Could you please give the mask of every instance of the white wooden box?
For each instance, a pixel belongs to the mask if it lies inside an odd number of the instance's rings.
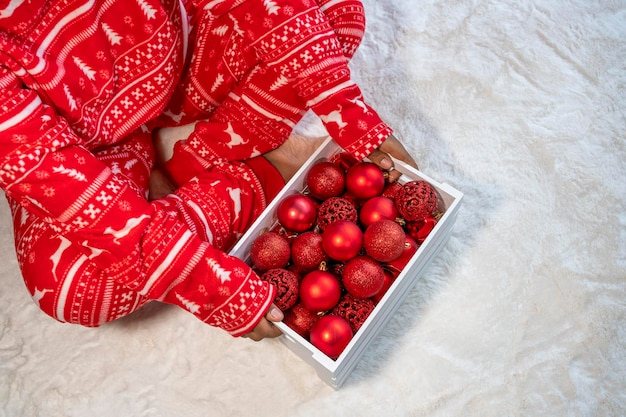
[[[282,323],[276,323],[283,333],[280,339],[289,349],[315,368],[320,378],[335,389],[339,388],[346,380],[362,356],[366,348],[392,317],[397,308],[437,254],[448,240],[464,194],[448,185],[439,183],[400,161],[395,161],[395,168],[403,173],[399,181],[403,183],[413,180],[422,179],[430,183],[439,193],[444,212],[435,227],[402,271],[396,278],[392,285],[340,356],[335,360],[331,359],[286,325]],[[281,192],[266,209],[262,216],[255,222],[230,253],[249,263],[249,247],[258,236],[278,224],[275,215],[276,207],[285,196],[304,190],[306,174],[310,166],[319,160],[329,158],[343,150],[333,141],[328,138],[298,171]]]

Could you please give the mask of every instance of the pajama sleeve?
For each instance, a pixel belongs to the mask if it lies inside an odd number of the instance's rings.
[[[285,82],[293,83],[295,89],[305,102],[307,107],[313,110],[322,120],[331,137],[347,151],[359,159],[367,156],[391,134],[392,130],[364,100],[360,89],[351,78],[347,57],[342,50],[342,46],[326,15],[316,3],[305,0],[274,0],[269,7],[268,2],[261,0],[248,1],[254,9],[250,14],[258,17],[249,24],[247,34],[260,60],[270,68],[274,69]],[[266,23],[269,19],[273,22],[270,30],[266,29]]]
[[[231,243],[233,237],[242,233],[264,207],[263,191],[250,168],[243,164],[225,163],[210,170],[181,194],[149,203],[123,175],[115,174],[92,154],[70,128],[66,120],[60,117],[31,90],[22,89],[20,83],[11,72],[0,67],[0,184],[6,194],[32,213],[45,220],[53,228],[72,242],[84,248],[84,255],[122,284],[148,298],[173,304],[185,309],[204,322],[221,328],[236,336],[249,332],[261,319],[273,300],[275,288],[261,280],[244,262],[216,248]],[[200,206],[194,198],[209,192],[212,196]],[[219,242],[215,246],[206,242]]]

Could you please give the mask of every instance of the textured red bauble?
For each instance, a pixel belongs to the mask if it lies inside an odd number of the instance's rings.
[[[400,182],[394,181],[396,182],[389,183],[386,185],[381,194],[381,196],[386,197],[392,200],[393,201],[395,201],[396,195],[398,191],[402,188],[402,184],[398,183]]]
[[[406,238],[406,234],[401,226],[393,220],[384,219],[373,223],[365,230],[363,241],[363,245],[367,254],[379,262],[389,262],[394,260],[401,256],[404,250]]]
[[[345,175],[344,170],[335,164],[329,161],[322,161],[313,165],[308,172],[306,178],[306,182],[310,195],[320,200],[325,200],[331,197],[335,197],[341,195],[345,188]]]
[[[358,216],[358,212],[354,203],[346,198],[338,197],[331,197],[321,203],[318,208],[317,219],[317,226],[322,232],[330,224],[339,220],[347,220],[356,223]]]
[[[319,318],[317,314],[307,309],[302,303],[298,303],[290,309],[284,313],[283,323],[288,326],[302,337],[308,338],[311,328]]]
[[[341,287],[339,279],[329,272],[320,270],[316,270],[309,273],[304,277],[300,283],[299,293],[302,304],[308,309],[316,313],[322,312],[332,309],[337,303],[341,296]]]
[[[277,268],[266,271],[260,278],[272,284],[273,284],[276,289],[276,295],[274,302],[278,308],[284,311],[294,306],[298,299],[299,283],[298,275],[291,271],[280,268]]]
[[[265,232],[254,240],[250,248],[250,256],[253,266],[258,269],[264,271],[276,268],[283,268],[288,264],[291,254],[291,249],[288,240],[283,236],[274,232]]]
[[[332,310],[331,314],[334,314],[347,320],[350,324],[353,332],[356,333],[361,327],[375,308],[375,304],[373,300],[368,298],[357,298],[348,293],[341,298],[336,307]]]
[[[412,258],[418,249],[418,245],[414,239],[408,235],[406,237],[404,248],[402,255],[398,258],[390,262],[386,263],[386,267],[390,269],[395,276],[399,275],[399,274],[404,268]]]
[[[353,333],[350,324],[344,319],[335,315],[327,315],[320,318],[313,326],[310,331],[310,342],[321,351],[332,359],[338,358],[350,342],[353,336]]]
[[[358,298],[368,298],[376,294],[382,287],[384,283],[384,271],[381,265],[369,256],[364,255],[357,257],[346,263],[343,270],[342,279],[344,286],[349,293]]]
[[[279,204],[277,208],[277,218],[281,225],[287,230],[297,232],[302,232],[311,228],[315,222],[317,214],[317,205],[313,199],[303,194],[293,194],[284,198]]]
[[[346,185],[348,192],[356,197],[356,198],[364,200],[381,194],[385,186],[385,178],[381,169],[375,164],[371,162],[360,162],[350,167],[346,175]]]
[[[423,243],[430,233],[434,228],[436,226],[437,222],[436,218],[432,216],[429,216],[421,220],[414,222],[410,222],[406,224],[408,234],[415,239],[418,244]]]
[[[401,217],[408,222],[418,221],[432,215],[435,211],[437,207],[437,195],[435,189],[427,182],[423,180],[415,180],[406,183],[396,194],[395,201],[396,207]]]
[[[322,235],[313,231],[307,231],[294,238],[291,247],[291,258],[293,263],[301,270],[308,270],[317,269],[322,262],[328,260],[328,258],[322,247]]]
[[[346,220],[339,220],[327,226],[322,235],[322,242],[323,248],[327,255],[331,258],[338,261],[346,261],[353,258],[358,255],[362,247],[363,237],[363,233],[357,224]]]
[[[399,216],[393,200],[382,196],[377,196],[372,198],[371,198],[364,202],[359,212],[359,219],[362,225],[366,227],[377,221],[384,219],[394,220]]]
[[[385,279],[382,287],[375,295],[370,298],[374,303],[378,304],[395,280],[394,274],[390,271],[386,270],[384,270]]]

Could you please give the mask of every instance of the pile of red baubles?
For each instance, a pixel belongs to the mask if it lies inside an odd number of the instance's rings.
[[[278,223],[274,228],[255,239],[250,248],[250,255],[253,266],[263,279],[272,283],[277,288],[276,305],[285,312],[284,323],[332,359],[337,359],[436,224],[440,212],[436,190],[424,180],[411,181],[404,184],[387,182],[385,173],[374,163],[357,161],[346,153],[339,153],[330,159],[318,161],[307,172],[305,190],[286,196],[279,202],[275,213]]]

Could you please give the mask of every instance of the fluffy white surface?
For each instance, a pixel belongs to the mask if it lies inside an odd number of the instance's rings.
[[[381,334],[375,339],[344,387],[336,392],[318,380],[314,370],[276,341],[257,343],[233,338],[170,306],[152,305],[131,317],[95,330],[56,323],[39,312],[22,284],[14,256],[7,204],[1,204],[0,379],[0,414],[7,416],[218,416],[617,416],[626,414],[626,90],[626,4],[622,1],[559,0],[503,1],[364,0],[368,16],[368,34],[351,67],[368,100],[395,129],[428,175],[462,190],[466,196],[450,240]],[[299,129],[312,134],[320,129],[311,119]]]

